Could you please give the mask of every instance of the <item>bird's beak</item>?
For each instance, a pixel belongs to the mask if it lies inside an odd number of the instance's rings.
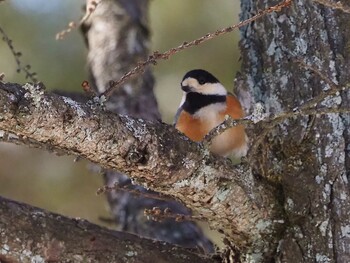
[[[192,91],[192,89],[188,86],[181,86],[182,90],[187,93]]]

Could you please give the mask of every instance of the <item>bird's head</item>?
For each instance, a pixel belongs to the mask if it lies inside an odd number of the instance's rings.
[[[204,95],[213,95],[226,96],[227,92],[223,85],[219,81],[219,80],[210,73],[204,70],[200,69],[196,69],[190,71],[186,73],[181,83],[181,87],[184,92],[188,93],[192,92],[197,93]]]

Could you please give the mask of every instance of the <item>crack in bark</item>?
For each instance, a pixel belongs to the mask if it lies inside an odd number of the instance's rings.
[[[337,180],[337,176],[332,182],[331,186],[330,187],[330,200],[329,204],[330,216],[330,220],[331,224],[329,223],[327,227],[327,234],[328,232],[328,227],[332,228],[331,229],[332,237],[332,247],[333,257],[335,260],[335,262],[338,262],[338,254],[336,248],[337,248],[336,243],[336,227],[337,223],[335,219],[336,212],[334,208],[334,185]]]

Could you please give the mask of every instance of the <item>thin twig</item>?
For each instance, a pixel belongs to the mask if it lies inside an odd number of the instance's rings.
[[[254,108],[254,110],[252,114],[244,118],[240,119],[233,119],[230,115],[226,115],[225,117],[225,121],[224,121],[219,125],[211,130],[204,138],[202,142],[205,146],[209,147],[211,143],[213,138],[219,135],[228,129],[239,125],[243,125],[254,124],[266,119],[268,115],[264,114],[264,108],[262,104],[261,103],[257,103]]]
[[[239,23],[223,29],[215,31],[216,32],[206,34],[206,35],[194,40],[190,42],[185,42],[179,46],[171,49],[163,53],[156,51],[151,55],[149,56],[147,60],[138,63],[136,67],[122,76],[119,80],[115,81],[106,91],[102,93],[107,99],[111,95],[116,88],[125,82],[133,76],[140,73],[144,72],[146,66],[153,64],[153,65],[157,64],[157,60],[166,60],[171,56],[181,51],[190,47],[198,45],[203,43],[218,36],[223,35],[248,24],[270,13],[274,12],[278,12],[282,10],[282,8],[290,6],[292,0],[286,0],[276,5],[260,11],[254,16]]]
[[[350,89],[350,85],[346,85],[343,87],[339,86],[326,77],[327,75],[322,72],[314,67],[300,61],[297,61],[300,65],[306,69],[311,71],[318,75],[319,78],[327,83],[331,88],[322,92],[322,93],[305,103],[300,107],[295,108],[291,111],[280,114],[271,121],[269,121],[268,125],[264,126],[262,131],[255,141],[250,152],[255,153],[263,141],[266,135],[277,125],[286,119],[296,116],[305,115],[323,115],[331,113],[346,113],[350,112],[350,109],[334,108],[316,108],[319,103],[329,96],[335,95],[342,90]],[[251,158],[255,155],[251,154]]]
[[[13,45],[13,41],[8,37],[4,30],[0,27],[0,32],[3,37],[4,42],[5,41],[14,57],[17,65],[17,72],[20,73],[21,71],[25,72],[26,75],[25,76],[26,79],[29,79],[34,83],[38,82],[38,79],[36,77],[37,73],[33,72],[30,71],[31,67],[29,64],[24,66],[22,64],[20,58],[22,56],[22,52],[20,52],[16,51]]]
[[[350,13],[350,7],[342,4],[340,1],[334,2],[332,2],[328,0],[313,0],[313,1],[323,5],[329,7],[333,9],[337,9],[342,11],[346,13]]]
[[[263,133],[259,134],[262,136],[267,134],[270,130],[270,129],[274,127],[278,124],[286,119],[298,116],[305,115],[324,115],[334,113],[350,113],[350,108],[306,108],[304,109],[283,112],[273,117],[268,117],[260,121],[268,123],[264,128]],[[202,142],[203,144],[209,146],[213,138],[221,134],[227,130],[227,129],[232,128],[239,125],[248,125],[258,123],[252,120],[252,114],[246,117],[241,119],[233,119],[231,116],[227,115],[225,121],[218,126],[211,130],[204,138]],[[264,130],[267,129],[267,131]]]
[[[300,65],[306,69],[311,71],[318,75],[318,76],[330,86],[330,88],[312,99],[308,101],[301,106],[285,112],[280,113],[272,117],[261,115],[261,112],[257,118],[256,113],[254,113],[242,119],[234,119],[227,115],[225,121],[218,126],[213,129],[207,134],[203,140],[203,145],[209,146],[213,138],[219,135],[228,129],[234,127],[238,125],[245,125],[254,124],[258,122],[263,121],[265,124],[262,131],[254,142],[253,144],[253,148],[257,148],[261,143],[265,136],[277,125],[286,119],[289,118],[302,115],[323,115],[333,113],[346,113],[350,112],[350,109],[346,108],[316,108],[316,106],[326,98],[330,96],[335,95],[336,93],[349,88],[349,85],[344,87],[340,87],[326,77],[326,75],[314,67],[307,64],[301,61],[297,60]]]
[[[99,188],[98,189],[96,193],[98,195],[102,194],[109,191],[121,191],[129,193],[133,195],[138,196],[144,198],[150,198],[150,199],[174,201],[175,200],[167,196],[163,195],[159,193],[149,193],[141,191],[137,189],[131,189],[127,187],[129,186],[119,186],[117,182],[113,186],[109,186],[105,185]]]
[[[151,219],[155,221],[160,222],[166,219],[175,219],[176,222],[192,221],[199,220],[208,220],[203,216],[197,216],[189,215],[174,213],[170,210],[172,209],[167,208],[163,210],[161,208],[157,207],[153,207],[152,209],[144,209],[144,215],[147,216],[151,217]]]
[[[322,101],[327,97],[333,95],[338,92],[339,92],[341,88],[335,83],[328,78],[326,74],[322,72],[318,69],[311,65],[306,64],[304,61],[298,59],[294,61],[299,64],[305,69],[311,71],[317,75],[322,80],[329,85],[330,89],[326,92],[324,92],[320,94],[316,97],[303,105],[302,107],[305,108],[309,108],[313,106],[314,106]]]
[[[56,35],[56,40],[60,40],[64,39],[66,35],[72,31],[72,30],[77,28],[87,21],[88,19],[102,1],[103,0],[97,1],[91,0],[87,5],[85,15],[81,18],[79,22],[75,22],[73,21],[69,22],[67,28],[66,28],[58,33]]]

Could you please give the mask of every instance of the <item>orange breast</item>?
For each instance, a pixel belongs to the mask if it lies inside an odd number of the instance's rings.
[[[238,100],[234,95],[227,95],[227,101],[226,99],[227,106],[225,110],[219,112],[215,115],[215,121],[210,121],[206,120],[206,116],[196,117],[184,111],[181,112],[175,127],[192,140],[198,142],[202,141],[206,134],[218,125],[224,121],[225,115],[230,115],[232,118],[237,119],[244,117],[244,113]],[[247,139],[243,125],[239,125],[229,129],[212,140],[211,151],[220,155],[226,156],[232,153],[238,157],[245,155],[247,144]]]
[[[189,138],[194,141],[198,142],[201,141],[208,132],[204,124],[199,118],[195,118],[190,114],[184,111],[182,111],[179,116],[176,124],[176,128],[183,133]]]

